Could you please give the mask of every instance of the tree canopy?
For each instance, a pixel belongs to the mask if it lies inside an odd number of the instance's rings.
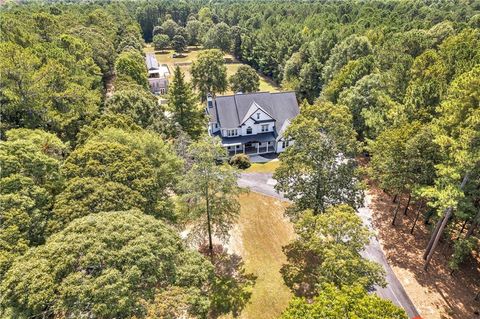
[[[307,105],[303,106],[300,114],[292,122],[285,134],[285,139],[295,141],[280,156],[280,165],[273,176],[278,182],[276,189],[284,192],[286,197],[293,201],[297,210],[312,209],[315,214],[321,213],[330,206],[343,203],[347,203],[358,208],[362,203],[362,194],[358,177],[356,173],[355,163],[351,157],[356,153],[358,146],[355,132],[352,127],[351,116],[346,108],[341,106],[335,106],[328,102],[320,101],[313,106]]]
[[[193,62],[191,67],[192,81],[193,86],[198,89],[204,100],[209,92],[214,95],[218,93],[222,93],[226,91],[228,83],[227,80],[226,68],[222,52],[216,49],[212,49],[201,52],[198,56],[197,61]]]
[[[134,210],[130,211],[101,213],[77,219],[71,223],[63,230],[49,238],[45,245],[28,251],[25,255],[16,260],[12,268],[6,274],[0,286],[2,294],[2,306],[11,309],[12,315],[30,317],[65,315],[70,316],[100,316],[105,318],[126,317],[145,314],[145,301],[153,301],[156,292],[167,293],[178,287],[188,289],[191,298],[189,304],[194,313],[205,309],[195,309],[198,304],[208,303],[207,297],[202,289],[212,274],[212,267],[201,255],[186,248],[173,230],[160,221]]]
[[[281,272],[287,286],[298,296],[313,297],[321,291],[324,284],[333,284],[339,288],[346,286],[357,284],[367,289],[371,289],[374,285],[385,285],[383,268],[375,263],[361,258],[360,253],[369,242],[371,234],[351,207],[344,205],[330,207],[322,215],[315,215],[310,211],[303,212],[302,216],[295,224],[295,228],[298,238],[283,248],[287,258],[287,263],[282,267]]]
[[[237,92],[247,93],[259,91],[260,83],[260,79],[258,75],[254,69],[247,65],[243,65],[238,68],[235,74],[231,76],[229,80],[232,91]]]
[[[290,303],[288,307],[282,314],[281,319],[301,319],[305,318],[312,319],[321,319],[361,318],[378,319],[388,318],[397,319],[404,319],[408,318],[405,312],[396,306],[392,302],[380,298],[372,294],[368,294],[361,286],[347,286],[340,289],[332,285],[327,285],[321,293],[310,302],[301,298],[294,298]]]

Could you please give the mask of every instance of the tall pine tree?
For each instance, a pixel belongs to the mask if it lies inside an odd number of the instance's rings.
[[[168,98],[168,109],[172,114],[172,118],[173,122],[179,125],[183,131],[187,132],[192,138],[198,137],[202,130],[204,117],[197,103],[196,97],[194,94],[190,83],[186,82],[184,76],[179,66],[176,66],[174,73],[174,77],[169,89]]]

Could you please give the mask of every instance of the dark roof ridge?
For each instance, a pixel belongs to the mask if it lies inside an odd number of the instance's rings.
[[[228,95],[223,95],[217,96],[216,95],[214,99],[221,98],[236,96],[246,96],[256,94],[269,94],[284,93],[295,92],[292,90],[290,91],[273,92],[265,91],[261,91],[245,93],[236,93]]]
[[[234,94],[233,96],[234,100],[235,108],[237,116],[238,122],[240,122],[240,115],[239,117],[238,107],[236,99],[236,95]]]
[[[270,94],[274,94],[287,93],[296,93],[296,91],[294,90],[289,90],[285,91],[271,92],[270,93]]]

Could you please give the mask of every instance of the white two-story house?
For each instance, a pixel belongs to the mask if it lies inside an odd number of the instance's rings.
[[[293,142],[284,139],[283,134],[293,118],[299,114],[299,106],[294,92],[279,92],[275,93],[263,92],[258,92],[246,94],[238,93],[233,95],[212,97],[208,95],[206,111],[209,118],[209,125],[208,130],[210,135],[220,137],[223,145],[228,151],[230,156],[238,153],[255,154],[278,153],[284,151],[287,146]]]
[[[167,77],[170,75],[169,70],[167,65],[163,64],[164,65],[159,65],[154,53],[147,53],[145,59],[148,75],[148,79],[150,87],[152,93],[162,95],[167,93],[168,89],[168,81]]]

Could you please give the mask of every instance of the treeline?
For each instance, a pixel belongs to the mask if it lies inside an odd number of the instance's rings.
[[[217,142],[200,134],[199,128],[204,126],[203,116],[198,107],[198,99],[178,68],[171,84],[168,106],[170,117],[149,90],[143,51],[144,39],[127,3],[82,4],[7,5],[1,12],[1,39],[0,48],[2,120],[0,150],[0,317],[5,318],[175,318],[182,317],[215,318],[228,313],[238,315],[249,300],[255,277],[245,271],[242,258],[228,253],[222,245],[239,213],[236,171],[226,164],[216,165],[215,158],[226,156],[225,151]],[[185,228],[188,233],[187,240],[179,235]]]

